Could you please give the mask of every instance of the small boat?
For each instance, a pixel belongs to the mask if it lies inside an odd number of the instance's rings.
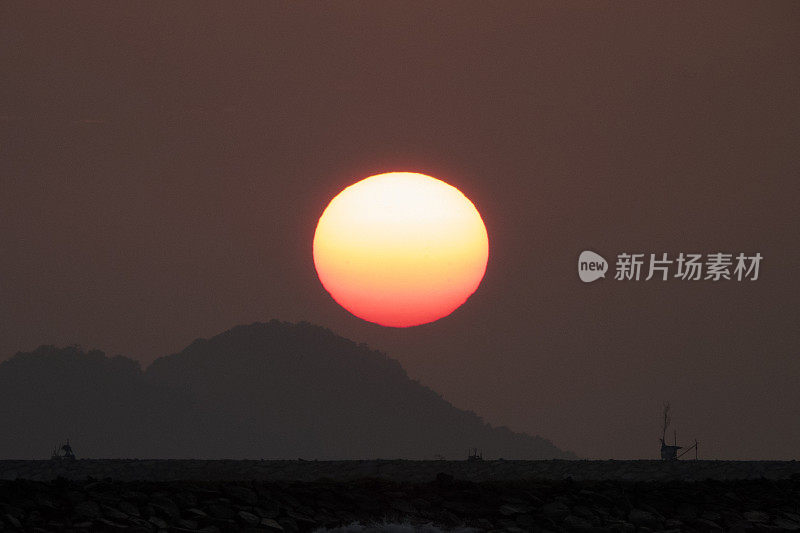
[[[694,444],[686,449],[677,445],[677,434],[675,431],[673,445],[666,444],[666,432],[671,420],[669,403],[665,403],[663,413],[663,421],[662,436],[660,440],[661,446],[660,454],[662,460],[669,461],[675,461],[693,449],[695,450],[695,460],[697,460],[698,448],[699,442],[695,439]],[[684,451],[679,453],[682,448]]]
[[[54,448],[51,459],[56,460],[75,460],[76,458],[73,450],[67,439],[66,443],[59,447]]]
[[[467,461],[483,461],[483,456],[481,452],[479,455],[477,447],[468,451],[468,456]]]

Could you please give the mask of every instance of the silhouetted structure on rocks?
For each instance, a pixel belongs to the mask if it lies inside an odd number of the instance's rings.
[[[682,456],[693,449],[695,450],[695,459],[697,459],[697,449],[699,442],[695,440],[694,444],[679,454],[678,451],[684,447],[677,445],[677,436],[675,431],[674,436],[673,445],[668,445],[665,441],[667,428],[671,421],[671,417],[669,413],[670,409],[670,404],[665,402],[663,413],[663,421],[662,436],[660,440],[661,444],[661,460],[671,461],[679,459]]]
[[[66,443],[59,447],[54,448],[51,459],[56,460],[75,460],[75,456],[72,448],[70,444],[68,438]]]

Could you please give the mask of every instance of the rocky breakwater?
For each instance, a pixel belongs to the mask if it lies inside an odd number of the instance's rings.
[[[34,531],[108,531],[125,529],[135,531],[263,531],[286,532],[323,531],[359,522],[363,524],[397,522],[415,525],[430,524],[446,530],[458,527],[481,531],[597,531],[620,532],[685,531],[726,531],[749,532],[800,530],[800,476],[781,480],[632,481],[614,480],[592,481],[556,480],[497,481],[477,482],[455,479],[443,473],[426,482],[399,482],[380,479],[303,482],[232,481],[226,482],[176,481],[172,482],[57,479],[49,482],[25,480],[0,481],[0,521],[2,529]]]
[[[526,461],[492,460],[469,462],[463,461],[360,460],[338,461],[291,460],[92,460],[84,459],[73,461],[26,460],[0,460],[0,479],[12,480],[18,478],[47,481],[60,477],[79,480],[91,477],[100,479],[108,477],[123,481],[145,480],[154,481],[187,480],[266,480],[313,481],[323,478],[340,481],[374,478],[414,482],[430,481],[440,471],[461,480],[488,481],[531,479],[615,480],[636,481],[661,480],[701,481],[708,479],[726,480],[747,479],[786,479],[800,472],[800,461],[681,461],[669,462],[649,460],[621,461],[557,460]]]

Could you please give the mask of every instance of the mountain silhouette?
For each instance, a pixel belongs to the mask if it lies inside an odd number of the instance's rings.
[[[101,352],[43,346],[30,353],[19,353],[0,366],[0,425],[15,429],[0,438],[0,457],[42,457],[61,439],[70,437],[80,457],[129,457],[362,459],[381,458],[432,459],[436,456],[463,460],[469,447],[479,447],[487,457],[514,459],[575,458],[544,439],[490,426],[472,412],[457,409],[432,390],[410,379],[397,361],[321,327],[305,323],[294,324],[276,321],[236,327],[207,340],[199,338],[181,352],[157,359],[143,372],[135,361],[119,356],[108,358]]]
[[[95,350],[85,353],[76,346],[59,349],[52,346],[41,346],[31,353],[19,353],[0,364],[0,426],[5,429],[0,436],[0,458],[48,458],[54,447],[69,437],[80,457],[152,457],[175,458],[196,455],[196,437],[192,436],[197,424],[186,414],[194,412],[191,402],[173,391],[161,389],[147,382],[137,362],[121,356],[109,358],[101,351]]]

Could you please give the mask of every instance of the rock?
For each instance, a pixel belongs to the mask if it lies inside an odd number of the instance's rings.
[[[94,481],[96,482],[91,482],[84,485],[84,488],[87,492],[100,493],[112,491],[114,487],[113,483],[106,481]]]
[[[128,523],[141,529],[150,530],[153,528],[152,524],[146,520],[139,518],[135,517],[131,517],[128,519]]]
[[[259,524],[261,520],[259,517],[252,513],[242,510],[237,513],[237,518],[245,524],[253,526]]]
[[[78,503],[74,506],[73,511],[76,516],[83,518],[94,519],[100,517],[100,506],[95,502],[91,500],[86,500]]]
[[[21,529],[22,525],[19,519],[14,516],[10,514],[6,513],[3,517],[5,523],[16,529]]]
[[[64,499],[71,504],[74,505],[82,501],[86,500],[86,496],[83,492],[75,490],[67,490],[64,495]]]
[[[769,515],[766,513],[758,511],[748,511],[742,514],[746,520],[750,522],[765,523],[769,523]]]
[[[572,530],[632,532],[638,526],[641,531],[718,531],[722,529],[741,532],[800,531],[800,517],[791,498],[800,488],[800,477],[795,480],[762,480],[704,481],[708,468],[690,472],[701,481],[689,483],[675,482],[628,483],[617,480],[593,482],[580,481],[594,471],[581,465],[542,462],[528,470],[556,477],[571,473],[572,483],[534,479],[512,483],[494,481],[484,484],[461,480],[427,483],[437,470],[429,470],[415,482],[399,483],[387,480],[288,482],[273,481],[209,482],[92,481],[91,490],[86,492],[87,481],[0,481],[0,532],[19,529],[4,515],[14,516],[26,531],[88,531],[117,529],[124,526],[141,532],[154,531],[164,524],[173,531],[189,531],[207,527],[227,532],[241,530],[304,531],[382,520],[427,524],[447,530],[460,526],[476,528],[480,531],[503,530],[513,531]],[[643,461],[641,468],[628,464],[629,471],[644,477],[649,464]],[[385,477],[392,478],[393,462],[384,462]],[[225,463],[214,464],[214,471],[224,471]],[[348,470],[360,475],[354,464],[346,464]],[[475,474],[485,465],[472,465]],[[326,472],[334,470],[326,461]],[[249,470],[256,477],[259,469]]]
[[[262,500],[258,506],[253,507],[253,512],[262,518],[275,518],[279,516],[281,508],[279,502],[272,500]]]
[[[664,528],[667,529],[675,529],[680,530],[682,529],[684,525],[682,521],[681,520],[673,519],[667,519],[664,524]]]
[[[611,532],[612,531],[622,533],[632,533],[636,531],[636,526],[626,521],[620,520],[610,520],[606,523]]]
[[[127,501],[123,500],[118,503],[117,506],[120,511],[129,515],[136,516],[140,516],[139,510],[137,506]]]
[[[564,518],[563,523],[564,527],[568,530],[586,530],[591,528],[592,524],[586,520],[577,516],[573,515],[569,515]]]
[[[284,531],[283,527],[276,521],[270,518],[262,518],[260,522],[260,526],[270,531]]]
[[[629,521],[638,527],[643,527],[656,528],[660,526],[661,520],[654,513],[640,509],[633,509],[629,512],[628,519]]]
[[[725,508],[719,510],[719,514],[721,515],[722,519],[720,523],[724,528],[728,528],[737,523],[744,521],[744,518],[742,514],[733,509]]]
[[[254,491],[246,487],[235,485],[226,485],[223,489],[224,494],[233,501],[242,503],[250,506],[255,505],[258,501],[258,497]]]
[[[180,528],[188,530],[198,530],[198,525],[197,521],[189,519],[180,519],[174,522],[174,526]]]
[[[190,492],[186,491],[182,491],[177,493],[172,496],[174,503],[180,508],[189,508],[196,507],[198,503],[195,495]]]
[[[482,530],[486,530],[487,531],[493,529],[493,527],[492,523],[488,520],[484,518],[481,518],[476,521],[476,525]]]
[[[208,514],[212,517],[222,519],[232,519],[237,515],[229,506],[218,503],[214,503],[207,506],[206,510]]]
[[[582,505],[578,505],[572,508],[572,514],[586,520],[594,526],[598,521],[597,514],[593,510],[586,506]]]
[[[390,505],[395,510],[401,513],[409,515],[415,513],[415,508],[408,502],[399,498],[398,500],[393,500]]]
[[[281,527],[286,531],[293,533],[295,533],[299,531],[297,524],[292,518],[286,517],[282,517],[277,520]]]
[[[721,531],[722,527],[716,523],[702,518],[698,518],[690,522],[698,529],[704,531]]]
[[[549,518],[559,522],[565,518],[570,514],[570,510],[564,503],[557,501],[551,502],[540,507],[540,512]]]
[[[52,500],[46,496],[42,494],[36,494],[35,501],[38,508],[50,511],[56,511],[59,509]]]
[[[0,502],[0,513],[10,515],[16,518],[20,519],[24,517],[24,512],[21,508],[8,504],[4,502]]]
[[[160,529],[165,529],[169,527],[169,526],[166,521],[165,521],[161,518],[157,516],[151,516],[148,520],[148,522]]]
[[[195,508],[189,508],[184,511],[183,514],[186,518],[200,521],[208,518],[208,515],[203,511],[199,509]]]
[[[167,498],[161,497],[151,501],[150,504],[158,516],[170,522],[177,520],[180,516],[180,511],[177,505],[171,500]]]
[[[784,530],[791,531],[795,531],[800,530],[800,523],[784,518],[776,518],[774,521],[774,525]]]
[[[465,515],[468,511],[468,506],[464,502],[458,501],[447,500],[441,503],[441,507],[455,514],[460,515]]]
[[[37,510],[33,508],[28,514],[27,518],[25,522],[28,527],[35,527],[44,525],[45,521],[41,513]]]
[[[116,521],[124,521],[128,519],[128,514],[107,505],[101,505],[101,511],[104,517],[111,520]]]
[[[454,479],[452,475],[447,474],[443,472],[438,472],[436,476],[435,480],[437,484],[444,485],[449,485],[453,483]]]
[[[518,526],[526,530],[532,530],[536,524],[536,520],[532,515],[528,514],[517,514],[515,517],[515,521]]]
[[[505,516],[511,516],[515,515],[520,514],[530,513],[533,509],[530,505],[520,504],[504,504],[499,508],[499,512]]]
[[[239,529],[240,525],[236,521],[232,519],[210,518],[210,523],[207,525],[212,525],[226,532],[231,531],[235,531]]]
[[[286,515],[296,523],[298,528],[304,530],[309,529],[316,525],[316,521],[308,515],[290,509],[286,511]]]
[[[768,525],[763,523],[743,521],[735,525],[728,530],[731,533],[768,533],[786,531],[788,531],[776,525]]]
[[[94,521],[93,527],[102,526],[97,528],[100,530],[107,531],[120,531],[129,529],[127,525],[117,523],[113,521],[103,518],[99,518]]]

